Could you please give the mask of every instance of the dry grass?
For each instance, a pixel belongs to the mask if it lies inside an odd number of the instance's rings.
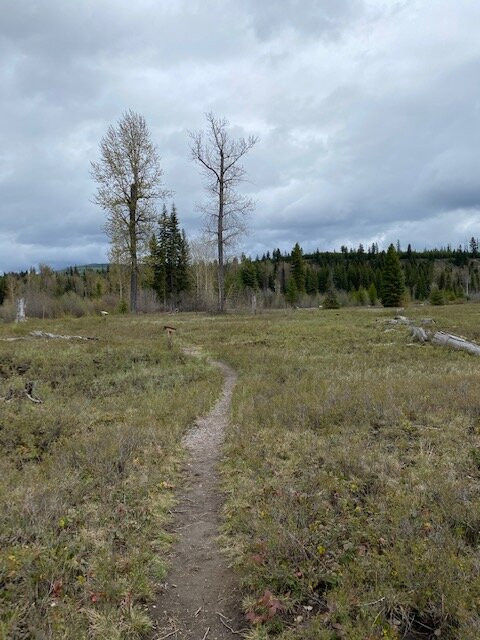
[[[161,329],[162,318],[147,321],[111,316],[107,322],[96,318],[76,320],[28,322],[26,326],[0,326],[0,337],[23,334],[35,328],[66,334],[99,335],[99,342],[39,340],[0,342],[0,396],[10,388],[22,389],[27,379],[37,381],[36,393],[44,402],[38,405],[22,398],[0,403],[0,634],[1,640],[98,638],[104,640],[145,638],[151,630],[146,604],[166,574],[165,551],[171,539],[166,528],[182,458],[181,436],[197,414],[205,412],[216,398],[221,382],[219,374],[204,362],[183,356],[178,350],[167,352]]]
[[[470,640],[480,638],[480,431],[479,358],[429,344],[411,345],[407,328],[386,323],[392,311],[348,310],[282,312],[255,316],[212,317],[183,313],[174,318],[179,340],[197,345],[229,362],[240,372],[222,472],[227,499],[224,516],[225,539],[243,579],[254,639],[311,640],[419,639]],[[155,582],[164,578],[163,550],[168,540],[164,528],[180,458],[179,437],[187,424],[211,403],[219,387],[218,375],[203,364],[164,351],[156,339],[162,319],[145,317],[47,324],[52,331],[103,334],[100,343],[74,344],[0,343],[3,363],[8,356],[9,384],[22,385],[24,378],[39,379],[38,394],[46,403],[37,407],[24,401],[1,407],[1,529],[2,620],[5,638],[136,638],[148,632],[144,606]],[[406,310],[410,317],[435,316],[440,327],[480,340],[479,305]],[[28,374],[15,373],[15,364],[30,363]]]
[[[194,341],[206,345],[238,369],[240,376],[234,398],[234,427],[230,430],[223,473],[228,498],[225,510],[225,534],[247,591],[246,605],[256,624],[251,636],[260,639],[279,634],[283,640],[319,639],[435,638],[473,640],[480,637],[480,398],[478,391],[480,358],[430,345],[411,345],[407,328],[386,324],[391,311],[350,310],[303,312],[184,321]],[[467,305],[406,311],[411,317],[435,316],[439,327],[480,339],[480,306]]]

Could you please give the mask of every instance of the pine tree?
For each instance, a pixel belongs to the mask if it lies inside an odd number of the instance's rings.
[[[417,299],[422,300],[426,299],[428,296],[428,286],[426,281],[425,276],[422,271],[419,276],[418,279],[415,293]]]
[[[169,216],[165,204],[158,222],[158,235],[150,241],[150,255],[149,262],[153,272],[152,288],[156,291],[158,298],[166,304],[167,296],[173,304],[177,304],[179,294],[184,291],[188,291],[190,287],[189,252],[188,244],[184,230],[180,231],[175,205],[173,205]]]
[[[168,212],[164,203],[161,215],[158,222],[157,250],[155,262],[154,288],[160,300],[163,300],[164,305],[166,304],[167,292],[167,254],[169,238],[168,219]]]
[[[189,291],[191,287],[190,268],[190,252],[185,232],[182,228],[179,240],[179,245],[177,269],[177,285],[179,293]]]
[[[313,270],[309,266],[306,271],[305,286],[307,294],[311,295],[315,295],[318,289],[317,286],[317,278]]]
[[[167,292],[172,298],[176,298],[178,291],[178,267],[180,244],[180,234],[175,204],[172,204],[170,216],[168,217],[167,228],[167,232],[168,236],[166,254],[167,286]]]
[[[291,265],[292,275],[295,280],[296,286],[298,292],[305,292],[305,283],[306,275],[305,262],[303,256],[303,252],[299,244],[300,243],[296,243],[292,251],[291,256]]]
[[[288,281],[285,297],[287,302],[293,306],[298,300],[299,295],[298,292],[296,281],[294,277],[290,277]]]
[[[323,303],[323,307],[326,309],[338,309],[340,306],[334,288],[329,288],[329,289],[326,294]]]
[[[258,285],[257,280],[257,275],[255,267],[253,263],[249,259],[245,259],[242,263],[240,272],[240,276],[242,283],[245,288],[256,289]]]
[[[384,266],[382,273],[382,291],[381,296],[382,304],[386,307],[397,307],[402,305],[402,297],[404,293],[404,278],[398,254],[393,244],[391,244],[388,249],[387,253],[385,257]]]
[[[433,305],[437,306],[445,304],[444,293],[443,291],[437,288],[436,288],[431,291],[430,296],[430,303]]]
[[[374,306],[376,303],[378,296],[377,290],[374,283],[372,282],[369,287],[368,290],[368,297],[371,305]]]
[[[166,223],[166,244],[165,259],[166,269],[167,291],[174,305],[178,303],[178,297],[180,293],[189,289],[189,254],[188,245],[184,232],[180,231],[176,208],[175,204],[172,204],[170,216],[167,216]]]

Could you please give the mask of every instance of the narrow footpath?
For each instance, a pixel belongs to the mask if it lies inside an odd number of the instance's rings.
[[[224,382],[221,395],[211,412],[206,416],[197,420],[195,426],[186,436],[184,442],[189,454],[188,464],[186,470],[186,487],[178,502],[175,512],[174,531],[179,535],[170,557],[170,569],[165,590],[159,596],[152,612],[156,620],[155,640],[170,638],[174,640],[231,640],[242,636],[238,633],[245,624],[241,611],[241,598],[236,580],[218,543],[222,497],[219,491],[217,469],[229,417],[232,393],[237,377],[233,369],[221,362],[213,362],[224,374]]]

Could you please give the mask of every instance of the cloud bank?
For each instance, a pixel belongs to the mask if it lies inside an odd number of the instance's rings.
[[[189,161],[187,131],[203,126],[203,114],[210,110],[229,119],[238,134],[257,134],[261,141],[245,161],[251,180],[244,188],[258,203],[242,248],[253,255],[278,246],[288,250],[298,240],[307,250],[337,248],[342,244],[408,242],[419,248],[448,243],[457,244],[480,234],[480,43],[477,26],[480,22],[480,5],[469,0],[397,0],[245,0],[139,0],[133,4],[123,0],[68,2],[61,0],[16,0],[3,7],[0,29],[0,195],[0,272],[46,262],[58,266],[106,260],[107,240],[103,232],[104,214],[91,203],[95,187],[89,175],[90,161],[97,158],[99,141],[106,130],[129,107],[144,114],[160,153],[167,187],[174,191],[181,222],[191,236],[200,230],[200,216],[195,206],[202,198],[202,186],[196,167]]]

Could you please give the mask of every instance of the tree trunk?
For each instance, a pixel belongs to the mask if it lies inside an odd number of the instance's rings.
[[[133,313],[137,313],[137,283],[138,269],[137,246],[136,219],[137,191],[136,183],[132,183],[130,190],[129,219],[130,260],[131,277],[130,288],[130,311]]]
[[[24,298],[20,298],[17,300],[17,304],[16,323],[26,322],[25,307],[25,302]]]
[[[474,343],[468,341],[461,337],[439,331],[434,334],[431,340],[433,344],[448,346],[456,349],[463,350],[475,355],[480,355],[480,346]]]
[[[224,163],[223,152],[221,152],[220,176],[219,185],[219,201],[218,224],[217,234],[218,244],[218,311],[223,314],[225,310],[225,297],[224,274],[224,248],[223,233],[224,211]]]

